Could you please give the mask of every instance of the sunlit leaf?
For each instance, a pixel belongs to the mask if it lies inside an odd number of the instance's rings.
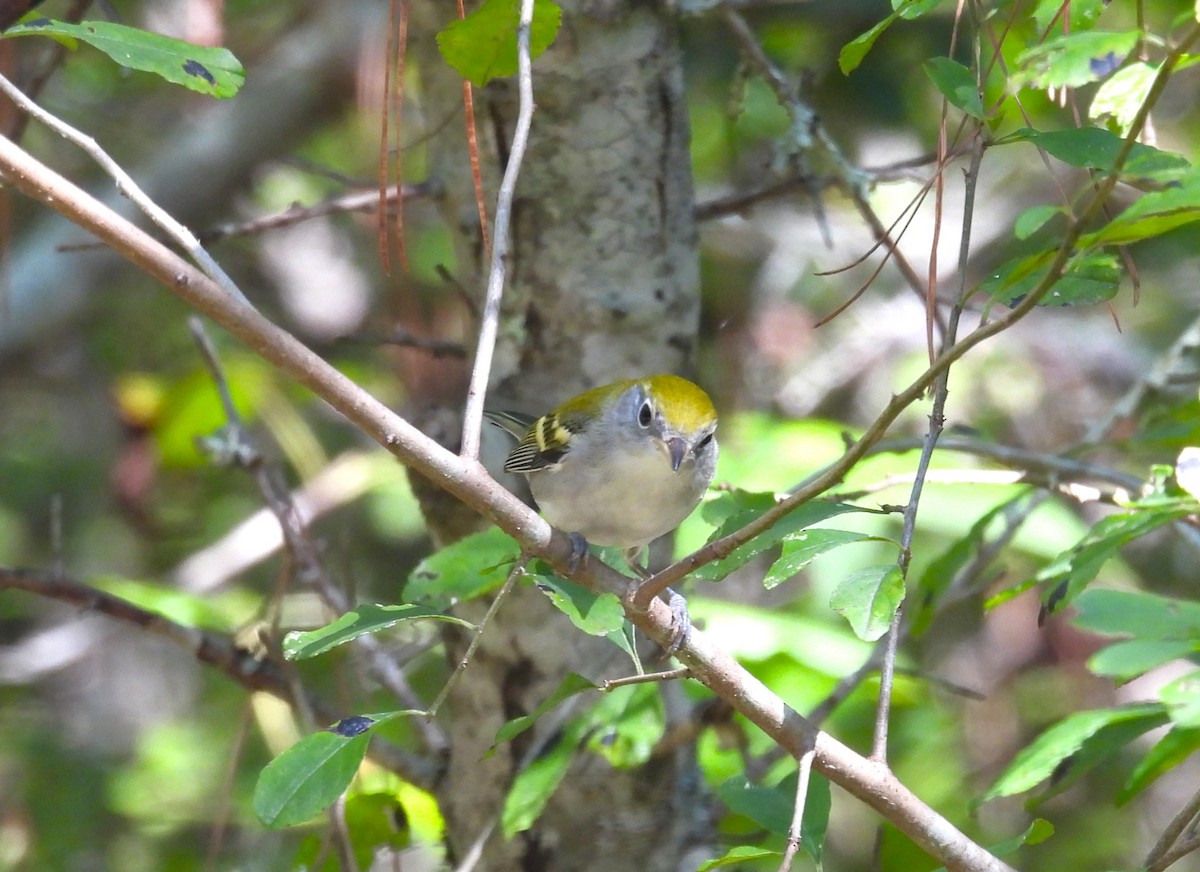
[[[1104,78],[1112,73],[1135,46],[1140,35],[1137,30],[1109,32],[1088,29],[1057,36],[1027,50],[1018,57],[1017,63],[1023,69],[1021,80],[1034,87],[1046,89],[1068,87],[1078,87]]]
[[[1134,724],[1144,732],[1159,726],[1168,719],[1162,706],[1157,704],[1141,704],[1117,708],[1079,712],[1071,715],[1046,731],[1020,752],[1006,770],[980,799],[981,803],[994,798],[1025,792],[1053,775],[1062,762],[1078,752],[1086,741],[1108,726],[1123,723]]]
[[[345,729],[347,721],[339,722],[342,733],[327,730],[318,732],[304,738],[270,762],[262,771],[257,782],[252,802],[253,811],[266,826],[280,828],[308,821],[327,808],[346,790],[364,758],[370,738],[370,729],[402,714],[394,712],[379,715],[361,716],[353,728]]]
[[[540,576],[537,582],[538,588],[547,595],[556,608],[563,612],[578,628],[591,635],[605,636],[621,629],[625,621],[624,611],[618,597],[612,593],[596,594],[573,582],[553,576]]]
[[[286,659],[303,659],[316,656],[363,635],[382,631],[403,622],[418,620],[435,620],[452,622],[470,629],[475,627],[469,622],[426,607],[408,604],[384,605],[363,603],[357,606],[326,626],[309,631],[288,633],[283,640],[283,651]]]
[[[1072,622],[1085,629],[1107,635],[1129,634],[1134,636],[1156,638],[1200,638],[1200,603],[1186,601],[1154,594],[1140,592],[1094,589],[1082,593],[1076,601],[1076,614]]]
[[[443,57],[451,67],[477,87],[483,88],[491,79],[515,75],[518,69],[517,54],[517,31],[520,19],[521,0],[486,0],[465,18],[454,20],[436,35],[437,43]],[[551,0],[536,0],[530,30],[530,58],[537,58],[552,44],[561,25],[562,9]]]
[[[1200,173],[1193,173],[1163,189],[1145,193],[1098,231],[1082,236],[1079,242],[1079,246],[1122,245],[1161,235],[1171,230],[1200,220]]]
[[[1135,117],[1146,100],[1150,88],[1158,71],[1157,67],[1145,62],[1134,62],[1117,72],[1103,83],[1093,97],[1089,107],[1089,119],[1099,121],[1109,118],[1113,120],[1118,133],[1123,136],[1128,135]]]
[[[830,607],[847,619],[856,634],[865,641],[875,641],[884,635],[890,627],[892,620],[904,597],[905,590],[904,581],[899,567],[895,564],[868,567],[852,574],[841,582],[830,597]]]
[[[793,577],[816,558],[834,549],[850,543],[866,541],[880,541],[895,544],[890,540],[858,532],[819,528],[813,528],[802,531],[784,542],[780,558],[773,563],[766,574],[763,581],[764,587],[769,590]]]
[[[1161,689],[1159,696],[1166,705],[1172,721],[1180,727],[1189,728],[1200,728],[1200,669],[1173,680]]]
[[[1088,661],[1088,667],[1094,674],[1124,680],[1133,678],[1166,663],[1200,652],[1200,636],[1193,640],[1181,639],[1135,639],[1110,645],[1093,655]]]
[[[768,549],[802,535],[812,525],[844,513],[868,511],[860,507],[823,500],[813,500],[796,508],[772,527],[734,550],[729,556],[699,568],[692,576],[708,580],[719,580]],[[713,541],[740,529],[775,505],[773,496],[736,491],[725,494],[704,506],[705,517],[724,517],[723,522],[709,539]]]
[[[168,81],[217,98],[231,97],[239,90],[244,80],[244,71],[239,61],[228,49],[196,45],[129,26],[106,21],[83,21],[75,24],[43,18],[38,18],[23,24],[14,25],[3,32],[2,37],[39,35],[77,39],[98,49],[125,67],[157,74]]]
[[[443,610],[456,602],[471,599],[493,590],[503,584],[511,563],[519,557],[520,549],[516,542],[497,528],[490,529],[467,537],[422,560],[410,575],[404,590],[404,599],[425,602],[435,609]]]

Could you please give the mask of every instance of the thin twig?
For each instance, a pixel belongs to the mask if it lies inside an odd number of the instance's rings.
[[[624,686],[643,683],[674,681],[691,677],[691,670],[685,666],[680,668],[653,673],[644,673],[613,679],[606,679],[600,688],[604,692],[608,692]]]
[[[520,18],[517,32],[519,109],[507,163],[497,197],[490,270],[471,380],[466,399],[460,455],[474,461],[479,455],[483,410],[499,326],[500,306],[503,293],[510,242],[510,219],[517,180],[527,147],[534,109],[530,49],[530,30],[534,0],[522,0]]]
[[[18,567],[0,567],[0,590],[21,590],[46,599],[67,603],[89,613],[95,613],[136,627],[146,633],[163,638],[189,653],[199,662],[214,668],[248,691],[264,692],[289,703],[295,703],[294,688],[277,661],[259,657],[225,635],[179,624],[159,614],[142,608],[124,599],[85,584],[69,576]],[[371,757],[388,769],[431,790],[439,769],[430,759],[417,756],[376,740],[371,747]],[[307,703],[324,722],[335,722],[339,716],[333,707],[305,691]]]
[[[1178,840],[1190,823],[1195,820],[1200,813],[1200,791],[1197,791],[1174,817],[1164,829],[1162,834],[1148,853],[1142,865],[1148,870],[1160,868],[1165,870],[1166,866],[1155,866],[1165,857]]]
[[[102,149],[96,140],[45,110],[30,99],[6,78],[0,75],[0,88],[19,108],[83,150],[116,181],[118,190],[132,201],[156,224],[181,246],[199,267],[230,296],[247,306],[251,305],[236,284],[207,252],[191,232],[145,194],[124,169]]]
[[[525,575],[525,569],[531,555],[523,553],[508,575],[504,584],[489,606],[487,611],[477,627],[469,646],[452,673],[447,679],[438,695],[428,709],[425,716],[426,720],[434,718],[460,676],[465,672],[490,622],[518,579]]]
[[[802,845],[802,826],[811,776],[813,759],[815,755],[815,748],[810,748],[801,755],[798,761],[797,785],[794,800],[792,818],[789,827],[783,859],[778,872],[790,872],[794,861]]]
[[[380,208],[380,192],[376,190],[364,191],[352,191],[335,196],[309,206],[294,204],[280,212],[251,219],[243,222],[222,224],[200,233],[199,238],[202,243],[209,244],[233,237],[255,235],[268,231],[294,226],[303,222],[330,215],[351,212],[373,212]],[[389,209],[404,201],[437,195],[441,187],[432,181],[410,184],[388,186],[384,202]]]
[[[334,582],[325,569],[316,546],[309,537],[304,522],[278,469],[265,462],[241,420],[216,351],[198,316],[191,316],[189,324],[220,395],[225,409],[235,455],[253,475],[266,506],[276,518],[282,533],[287,562],[297,568],[300,580],[314,589],[329,608],[338,615],[346,613],[351,605],[346,593]],[[375,636],[368,634],[355,638],[354,645],[365,653],[370,673],[391,693],[409,708],[418,709],[424,707],[401,669]],[[448,748],[448,739],[437,725],[418,719],[416,725],[430,750],[438,754]],[[272,623],[279,617],[277,610]]]

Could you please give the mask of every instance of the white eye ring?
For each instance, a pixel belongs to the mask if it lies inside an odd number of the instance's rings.
[[[653,409],[649,400],[644,400],[638,412],[638,423],[643,428],[648,428],[652,422],[653,418]]]

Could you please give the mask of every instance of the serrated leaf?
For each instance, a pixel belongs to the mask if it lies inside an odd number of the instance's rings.
[[[935,57],[926,61],[923,66],[925,73],[949,102],[970,116],[980,119],[984,119],[984,110],[978,84],[971,70],[959,63],[947,57]]]
[[[83,21],[76,24],[42,18],[13,26],[3,32],[2,37],[41,35],[77,39],[98,49],[122,65],[137,70],[154,73],[171,82],[217,98],[231,97],[239,90],[244,80],[244,70],[235,56],[226,48],[201,46],[124,25],[101,21]]]
[[[520,0],[485,0],[478,8],[464,18],[451,22],[436,37],[439,50],[448,64],[477,87],[483,88],[491,79],[514,75],[518,72],[517,49],[517,30],[520,19]],[[552,44],[561,25],[561,8],[551,0],[536,0],[530,30],[530,59],[536,59]]]
[[[1157,704],[1141,704],[1132,706],[1075,713],[1047,730],[1020,752],[987,792],[979,799],[980,804],[998,797],[1013,795],[1027,791],[1053,775],[1062,762],[1078,752],[1086,741],[1107,727],[1119,724],[1133,724],[1144,732],[1160,725],[1168,719],[1162,706]]]
[[[308,821],[327,808],[344,792],[357,772],[367,750],[371,729],[403,713],[393,712],[361,718],[370,722],[360,729],[348,730],[349,736],[328,730],[305,737],[271,761],[259,775],[252,801],[252,808],[261,821],[270,828],[280,828]]]
[[[816,558],[832,550],[847,544],[864,541],[880,541],[895,544],[891,540],[859,532],[822,528],[816,528],[802,531],[784,542],[780,558],[771,565],[763,580],[764,588],[770,590],[794,576]]]
[[[1014,236],[1020,240],[1028,239],[1050,220],[1064,211],[1063,207],[1046,204],[1042,204],[1025,210],[1016,220],[1013,227]]]
[[[625,621],[624,611],[619,598],[613,593],[596,594],[573,582],[553,576],[539,576],[537,586],[579,629],[591,635],[606,636],[621,629]]]
[[[567,698],[588,690],[599,690],[598,686],[582,676],[575,673],[569,673],[560,683],[554,693],[529,714],[512,719],[503,725],[497,732],[495,743],[511,740],[534,724],[541,716]]]
[[[1149,750],[1138,764],[1117,796],[1116,803],[1122,806],[1147,787],[1163,774],[1169,771],[1189,757],[1200,747],[1200,728],[1184,728],[1175,726]]]
[[[360,604],[326,626],[309,631],[294,631],[287,634],[283,641],[283,651],[285,658],[295,660],[317,656],[363,635],[382,631],[403,622],[418,620],[435,620],[451,622],[470,629],[476,628],[469,622],[426,607],[409,604],[386,605],[374,604]]]
[[[868,510],[855,506],[822,500],[813,500],[792,511],[771,528],[734,550],[729,556],[701,567],[693,573],[693,577],[712,581],[720,580],[766,550],[800,535],[813,524],[850,512],[863,512]],[[730,513],[708,540],[713,541],[740,529],[758,517],[775,503],[769,495],[735,493],[721,495],[728,500],[719,501],[710,511],[719,513],[731,503],[744,500],[748,508]]]
[[[1021,81],[1034,87],[1046,89],[1081,86],[1104,78],[1116,70],[1137,43],[1139,32],[1135,30],[1111,32],[1088,29],[1055,37],[1023,52],[1016,61],[1022,69]]]
[[[1053,597],[1053,603],[1047,598],[1047,609],[1057,611],[1072,601],[1096,576],[1104,564],[1115,555],[1119,549],[1132,540],[1185,516],[1188,511],[1166,507],[1161,509],[1143,509],[1109,515],[1094,525],[1081,541],[1058,557],[1036,574],[1036,579]]]
[[[442,610],[459,601],[469,600],[487,593],[504,583],[509,565],[517,559],[521,550],[515,541],[497,528],[490,529],[467,537],[422,560],[410,575],[404,590],[404,599],[424,602],[435,609]]]
[[[831,595],[830,606],[848,621],[857,636],[865,641],[874,641],[882,637],[888,630],[894,616],[904,597],[905,590],[903,577],[898,566],[894,564],[868,567],[852,574],[841,582]]]

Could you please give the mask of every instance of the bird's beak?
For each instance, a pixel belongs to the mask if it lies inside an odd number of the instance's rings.
[[[687,441],[679,437],[674,437],[667,440],[666,444],[671,462],[672,470],[677,472],[683,461],[690,449]]]

